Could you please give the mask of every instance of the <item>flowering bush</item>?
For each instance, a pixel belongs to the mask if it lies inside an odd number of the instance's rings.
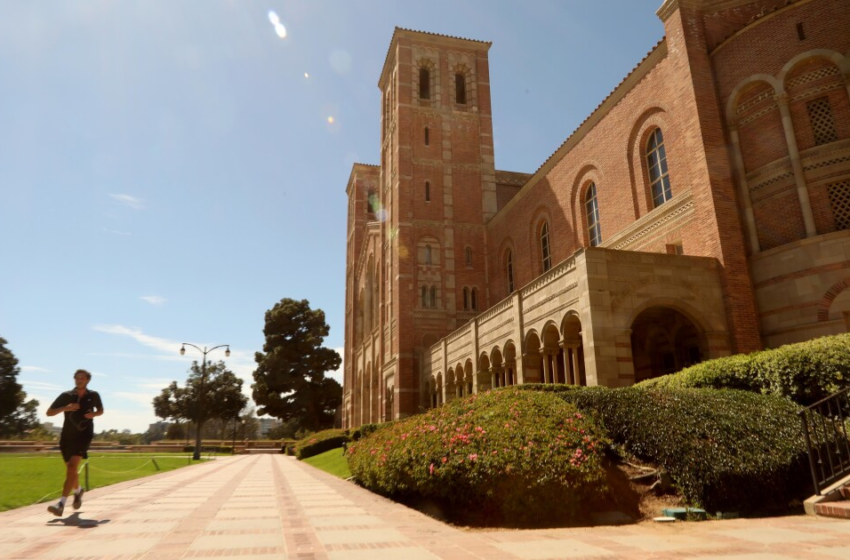
[[[825,337],[744,355],[738,355],[710,360],[695,365],[676,373],[644,381],[636,386],[643,388],[724,388],[741,389],[784,397],[806,406],[850,385],[850,334]]]
[[[604,438],[601,431],[592,420],[554,395],[507,389],[459,399],[426,413],[390,424],[350,445],[347,454],[350,469],[356,481],[370,490],[401,501],[432,500],[449,517],[464,517],[461,512],[476,511],[478,522],[536,526],[562,524],[575,518],[580,509],[600,494],[604,486],[605,474],[601,463]]]
[[[318,432],[307,436],[300,440],[295,445],[295,455],[299,460],[314,456],[329,450],[340,447],[349,440],[348,431],[333,429]]]

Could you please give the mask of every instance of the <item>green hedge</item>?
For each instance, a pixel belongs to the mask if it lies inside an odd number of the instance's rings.
[[[475,512],[475,519],[463,518],[464,522],[521,526],[559,525],[575,520],[603,491],[605,475],[602,465],[603,433],[592,420],[554,395],[506,389],[458,399],[420,415],[392,423],[350,445],[347,454],[350,470],[358,483],[375,492],[406,502],[427,501],[437,506],[447,517],[458,519],[458,512]]]
[[[684,389],[610,389],[591,387],[558,392],[559,397],[594,415],[607,429],[610,437],[634,455],[657,465],[669,473],[688,501],[712,511],[738,511],[742,513],[763,513],[787,509],[789,501],[806,495],[810,482],[807,469],[806,450],[797,413],[800,408],[786,399],[736,390]]]
[[[348,431],[344,430],[333,429],[318,432],[308,436],[298,441],[295,445],[295,455],[299,460],[314,456],[329,450],[341,447],[344,443],[349,441]]]
[[[368,424],[364,424],[352,430],[350,437],[352,441],[357,441],[366,436],[378,430],[382,425],[374,423],[370,423]]]
[[[843,334],[780,347],[776,349],[706,361],[676,373],[641,382],[636,386],[643,388],[727,388],[749,390],[788,398],[800,404],[809,405],[850,385],[850,334]]]

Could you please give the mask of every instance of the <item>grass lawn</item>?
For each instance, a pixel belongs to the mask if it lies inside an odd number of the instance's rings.
[[[303,460],[303,462],[327,472],[335,476],[345,479],[352,476],[348,466],[347,461],[343,455],[342,448],[340,447]]]
[[[47,454],[0,454],[0,511],[58,499],[64,480],[64,464],[60,453]],[[91,489],[176,469],[190,464],[191,454],[173,454],[153,453],[147,454],[111,453],[89,453],[89,480]],[[81,485],[85,486],[85,469],[80,474]],[[152,463],[154,459],[160,470]]]

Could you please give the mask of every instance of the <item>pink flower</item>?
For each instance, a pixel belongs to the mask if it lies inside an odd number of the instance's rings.
[[[468,457],[470,461],[476,461],[478,457],[478,454],[470,454]]]
[[[442,457],[442,462],[444,465],[447,461],[448,460],[446,456]]]
[[[429,474],[432,475],[433,475],[435,468],[435,466],[432,462],[429,467]]]

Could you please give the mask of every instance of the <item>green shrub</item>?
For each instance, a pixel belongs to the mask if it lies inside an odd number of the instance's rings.
[[[782,346],[776,349],[710,360],[687,368],[677,373],[656,378],[639,383],[636,387],[647,388],[727,388],[748,390],[784,397],[803,405],[811,404],[850,385],[850,333],[814,339],[810,341]]]
[[[499,523],[517,526],[562,524],[576,519],[580,509],[588,507],[603,489],[605,477],[602,462],[603,434],[592,420],[553,395],[513,389],[505,389],[459,399],[420,415],[392,423],[349,446],[347,457],[354,480],[372,491],[406,502],[429,501],[441,509],[446,516],[458,518],[459,512],[476,512],[476,518],[465,522],[489,524]]]
[[[805,444],[802,438],[801,425],[797,412],[801,408],[785,399],[736,390],[684,389],[610,389],[593,387],[559,393],[559,397],[594,415],[607,429],[610,437],[635,456],[655,464],[669,473],[688,501],[712,511],[768,512],[786,509],[789,500],[804,495],[809,485]]]
[[[310,435],[298,441],[295,445],[295,455],[299,460],[317,455],[326,451],[340,447],[349,440],[348,432],[345,430],[332,429],[318,432]]]
[[[364,424],[356,428],[351,431],[351,441],[357,441],[366,436],[378,430],[381,426],[381,424],[370,423],[368,424]]]

